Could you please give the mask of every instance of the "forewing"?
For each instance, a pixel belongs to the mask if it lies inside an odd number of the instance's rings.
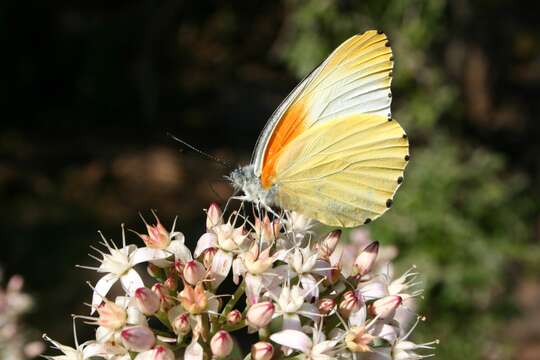
[[[350,115],[342,116],[309,129],[295,139],[285,148],[276,164],[275,175],[275,183],[277,187],[277,202],[283,208],[297,211],[328,225],[350,227],[366,223],[379,217],[391,206],[394,195],[403,180],[403,173],[408,160],[408,140],[403,129],[395,120],[390,120],[384,115]]]
[[[376,114],[390,117],[391,94],[390,88],[393,63],[392,52],[385,35],[376,31],[368,31],[363,34],[354,36],[344,42],[317,68],[307,77],[297,87],[278,108],[271,118],[263,131],[256,147],[254,155],[255,173],[260,176],[264,187],[269,187],[273,182],[276,162],[285,146],[309,129],[342,116],[358,114]]]

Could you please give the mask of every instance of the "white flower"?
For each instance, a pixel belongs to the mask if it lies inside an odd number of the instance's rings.
[[[311,340],[305,333],[295,330],[283,330],[270,336],[271,340],[281,345],[298,351],[302,353],[304,359],[317,360],[331,360],[336,359],[335,353],[339,350],[336,346],[339,341],[335,340],[325,340],[324,333],[313,328],[313,335]]]
[[[223,282],[228,275],[232,266],[234,254],[246,250],[249,240],[242,225],[236,229],[230,221],[229,222],[217,225],[199,238],[194,254],[195,258],[199,256],[206,250],[210,248],[219,248],[213,258],[211,268],[211,274],[213,278],[212,284],[215,289]]]
[[[328,270],[329,268],[327,263],[323,261],[318,261],[319,255],[317,250],[313,249],[312,250],[309,245],[305,247],[295,247],[293,251],[287,256],[287,261],[291,270],[291,274],[289,276],[293,277],[297,275],[304,289],[310,289],[306,296],[318,298],[319,294],[319,287],[315,278],[312,274],[322,273]]]
[[[312,319],[316,319],[320,317],[317,307],[313,304],[305,303],[306,291],[297,285],[290,286],[288,283],[285,286],[276,288],[269,292],[269,296],[273,299],[276,304],[276,309],[274,313],[274,317],[283,317],[283,323],[282,328],[285,329],[301,330],[300,315]]]
[[[70,347],[62,344],[52,339],[45,334],[43,335],[43,339],[44,339],[52,344],[52,347],[62,352],[62,355],[50,356],[42,356],[46,359],[53,360],[84,360],[89,359],[93,357],[100,356],[104,356],[108,353],[103,345],[95,341],[89,341],[82,344],[78,343],[77,335],[75,325],[75,321],[73,324],[73,331],[75,347]]]
[[[414,324],[405,335],[395,338],[391,341],[388,342],[392,344],[391,349],[379,350],[376,351],[377,356],[376,357],[377,360],[416,360],[434,356],[434,354],[420,354],[416,352],[419,350],[431,350],[435,349],[435,345],[439,344],[439,340],[435,340],[430,342],[420,344],[416,344],[408,340],[407,340],[418,324],[420,320],[425,320],[425,318],[418,316],[416,321]]]
[[[79,266],[80,267],[96,271],[105,274],[96,284],[94,288],[91,313],[93,314],[113,285],[118,281],[120,281],[124,290],[129,296],[133,296],[138,288],[143,287],[144,284],[139,274],[132,268],[136,265],[145,262],[164,259],[168,257],[170,253],[159,249],[145,248],[138,248],[134,245],[126,245],[125,231],[122,225],[122,247],[118,248],[113,242],[109,243],[101,233],[102,244],[108,252],[104,252],[98,249],[94,248],[102,257],[101,259],[92,255],[90,256],[101,263],[99,267]]]

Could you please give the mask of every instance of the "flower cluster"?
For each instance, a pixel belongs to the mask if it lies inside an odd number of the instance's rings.
[[[6,360],[20,360],[31,359],[42,353],[44,349],[44,344],[40,341],[32,341],[30,331],[21,323],[21,317],[30,310],[33,304],[32,298],[27,294],[22,291],[24,283],[24,279],[19,275],[14,275],[8,281],[5,289],[0,286],[0,358]],[[0,281],[2,276],[0,268]]]
[[[82,360],[94,357],[117,360],[232,359],[268,360],[273,359],[417,359],[429,356],[425,351],[433,348],[434,343],[416,344],[407,339],[421,318],[413,312],[415,299],[421,293],[414,268],[394,280],[390,261],[394,255],[391,248],[383,248],[363,230],[353,231],[348,242],[338,229],[320,236],[314,222],[297,213],[285,211],[279,216],[271,216],[263,211],[247,216],[243,203],[239,209],[226,216],[217,204],[211,204],[206,212],[206,231],[199,239],[192,253],[185,244],[183,234],[175,230],[175,224],[169,232],[154,213],[155,224],[146,224],[145,234],[134,232],[145,245],[140,247],[126,243],[126,233],[122,227],[122,243],[118,245],[101,235],[103,249],[96,249],[98,265],[94,267],[82,266],[97,271],[102,276],[94,286],[90,316],[76,316],[97,327],[95,340],[69,348],[48,338],[64,355],[49,357],[60,360]],[[247,333],[258,337],[247,356],[242,353],[236,339]],[[122,287],[124,295],[111,299],[108,293],[115,284]],[[144,264],[152,282],[144,283],[139,264]]]

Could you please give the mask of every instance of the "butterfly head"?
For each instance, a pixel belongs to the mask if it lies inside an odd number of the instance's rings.
[[[259,177],[255,174],[253,165],[248,165],[236,169],[232,171],[228,178],[236,191],[242,191],[244,195],[242,199],[258,204],[261,204],[267,206],[271,206],[275,204],[276,186],[274,185],[268,189],[263,188]]]

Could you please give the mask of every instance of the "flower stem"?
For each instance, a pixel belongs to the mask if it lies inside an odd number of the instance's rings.
[[[227,320],[226,319],[228,313],[234,309],[234,307],[244,292],[246,285],[245,281],[244,279],[240,285],[239,285],[234,294],[233,294],[221,313],[221,317],[220,322],[222,323]]]

